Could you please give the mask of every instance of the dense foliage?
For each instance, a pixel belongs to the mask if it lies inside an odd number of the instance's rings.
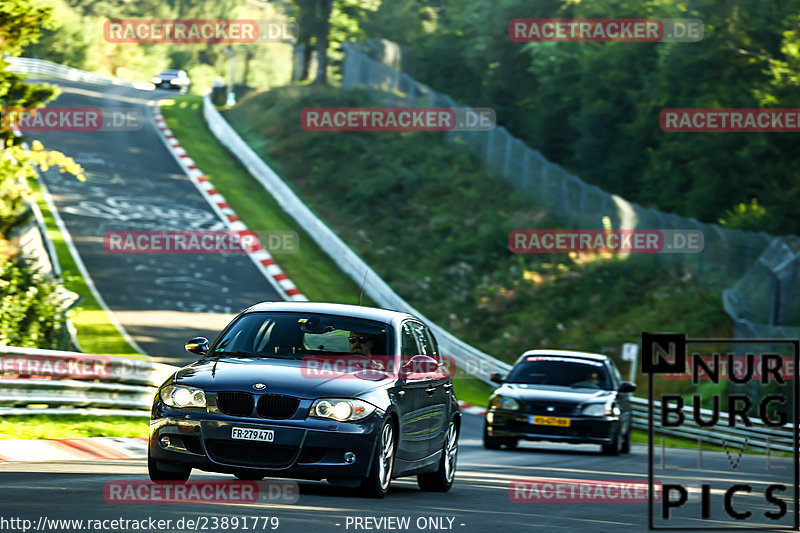
[[[29,190],[27,180],[36,178],[35,166],[44,171],[55,165],[80,177],[82,172],[79,166],[59,152],[45,150],[41,143],[34,142],[30,150],[23,150],[20,138],[16,138],[6,127],[0,133],[3,150],[0,156],[0,301],[0,344],[46,348],[59,347],[63,314],[57,295],[58,286],[55,281],[46,279],[38,274],[24,257],[19,257],[10,231],[22,222],[26,213]],[[50,16],[49,9],[34,6],[27,0],[8,0],[0,4],[0,41],[4,55],[18,55],[23,47],[36,41],[42,24],[46,24]],[[0,107],[7,108],[39,107],[56,95],[53,86],[28,84],[19,76],[6,72],[7,65],[0,57]]]
[[[186,69],[193,84],[192,90],[201,94],[211,87],[216,79],[221,79],[227,83],[230,71],[230,59],[225,50],[230,47],[236,57],[234,82],[238,84],[256,87],[268,87],[288,83],[291,78],[291,48],[289,44],[274,42],[229,44],[221,43],[115,43],[106,41],[103,25],[110,19],[247,19],[274,21],[284,16],[272,4],[234,0],[209,2],[205,0],[167,1],[146,0],[133,2],[122,0],[34,0],[34,4],[52,7],[55,16],[46,23],[38,43],[27,47],[24,52],[26,56],[36,56],[58,63],[99,73],[145,82],[167,68]]]
[[[369,36],[393,39],[411,50],[413,58],[407,58],[413,77],[468,104],[495,107],[499,122],[529,144],[584,179],[635,202],[709,222],[721,221],[731,227],[781,233],[800,233],[800,220],[793,214],[800,197],[797,160],[800,148],[793,133],[663,133],[657,120],[663,108],[800,108],[800,1],[777,2],[761,0],[701,1],[555,0],[532,2],[525,0],[396,0],[384,2],[365,27]],[[510,40],[506,29],[511,19],[540,17],[697,18],[704,22],[705,38],[697,43],[517,43]]]
[[[5,345],[44,348],[60,348],[64,339],[61,323],[63,310],[58,303],[57,282],[36,275],[31,265],[23,260],[9,260],[0,266],[0,344]]]

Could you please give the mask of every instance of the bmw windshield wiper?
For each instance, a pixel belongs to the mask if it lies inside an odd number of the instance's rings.
[[[263,358],[276,358],[285,359],[290,358],[294,354],[283,352],[273,354],[265,353],[256,353],[241,351],[231,351],[221,350],[212,352],[209,356],[229,356],[240,357]]]
[[[258,357],[260,356],[249,352],[241,351],[229,351],[222,350],[218,351],[215,351],[208,355],[213,356],[224,355],[232,356],[247,357]]]

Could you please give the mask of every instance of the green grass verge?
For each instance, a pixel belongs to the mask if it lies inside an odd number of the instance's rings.
[[[458,400],[472,404],[481,407],[486,408],[488,405],[489,398],[495,387],[490,386],[477,379],[461,379],[457,378],[453,380],[455,394]]]
[[[149,359],[137,352],[122,336],[109,319],[107,314],[95,299],[80,272],[58,228],[47,204],[44,200],[39,183],[31,182],[33,196],[42,212],[46,225],[48,235],[53,242],[62,271],[63,283],[65,288],[80,295],[80,299],[68,314],[76,328],[78,340],[83,350],[87,353],[103,355],[112,355],[138,359]]]
[[[654,448],[657,453],[660,448],[663,437],[665,447],[672,448],[697,449],[697,441],[678,437],[656,434],[655,437]],[[649,441],[649,436],[646,431],[638,430],[634,430],[632,436],[632,442],[638,444],[647,445]],[[712,451],[724,451],[724,447],[704,442],[703,445],[703,450]]]
[[[660,450],[663,437],[664,446],[668,448],[675,448],[692,449],[697,450],[698,445],[696,440],[657,434],[656,432],[654,445],[655,461],[660,461]],[[647,432],[639,430],[634,430],[632,436],[632,443],[647,445],[649,437]],[[702,442],[702,451],[726,452],[725,447],[706,442]],[[788,452],[771,450],[769,455],[788,457],[793,455]],[[745,453],[756,455],[766,455],[766,451],[762,450],[749,449],[745,449]],[[727,451],[733,455],[738,454],[739,444],[732,444]]]
[[[353,304],[358,303],[360,290],[357,284],[339,269],[336,265],[311,239],[277,203],[226,148],[220,144],[208,129],[202,115],[202,97],[187,95],[167,102],[162,107],[162,112],[170,129],[196,164],[211,181],[240,219],[253,231],[295,231],[300,239],[299,250],[295,253],[274,254],[274,260],[309,300]],[[362,301],[363,305],[375,305],[365,294]]]
[[[64,438],[105,437],[147,437],[149,430],[149,417],[99,416],[59,415],[31,415],[29,416],[8,416],[0,417],[0,439],[41,439]]]

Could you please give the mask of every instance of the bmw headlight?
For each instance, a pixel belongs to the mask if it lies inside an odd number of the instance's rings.
[[[158,85],[159,84],[163,81],[162,80],[161,78],[156,76],[156,77],[151,78],[151,83]]]
[[[511,410],[519,410],[520,406],[519,402],[513,398],[498,395],[493,398],[490,403],[490,408],[498,409]]]
[[[604,416],[619,416],[621,412],[618,406],[617,406],[612,403],[598,403],[586,405],[582,410],[582,414],[588,416],[595,416],[599,417]]]
[[[342,399],[331,398],[327,399],[319,399],[315,400],[310,409],[309,416],[319,418],[325,418],[340,421],[353,421],[362,419],[368,416],[374,412],[376,408],[374,405],[358,399]]]
[[[199,388],[180,385],[169,385],[161,389],[160,393],[160,397],[163,402],[170,407],[183,408],[191,407],[202,408],[206,408],[206,400],[204,391]]]

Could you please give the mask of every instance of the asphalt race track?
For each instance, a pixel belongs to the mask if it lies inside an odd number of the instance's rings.
[[[480,445],[481,418],[465,414],[459,445],[459,462],[454,487],[446,494],[419,492],[413,477],[394,481],[385,500],[363,499],[350,489],[332,486],[325,482],[299,481],[300,496],[295,503],[218,504],[204,503],[110,504],[104,500],[104,487],[107,482],[148,480],[145,460],[44,463],[0,463],[0,499],[3,503],[3,516],[32,520],[35,525],[42,516],[48,519],[171,519],[173,526],[179,518],[207,520],[211,531],[211,517],[248,517],[250,529],[256,517],[279,517],[278,531],[299,532],[393,530],[362,521],[365,527],[355,528],[355,518],[409,517],[408,531],[431,530],[425,519],[445,517],[437,530],[472,532],[578,531],[607,532],[648,530],[648,503],[541,501],[513,502],[509,494],[509,482],[535,478],[617,480],[647,480],[647,447],[635,444],[631,455],[608,458],[599,454],[599,447],[525,443],[519,450],[487,451]],[[748,478],[755,487],[770,477],[765,468],[765,457],[745,455],[736,472],[731,469],[725,453],[704,452],[702,472],[697,470],[697,451],[668,449],[665,467],[682,471],[663,471],[657,458],[654,478],[666,483],[682,474],[721,488]],[[734,520],[721,517],[722,496],[712,491],[712,521],[689,519],[680,523],[687,528],[740,526]],[[736,507],[758,514],[774,508],[755,495],[736,495]],[[194,472],[190,480],[234,480],[232,476]],[[788,477],[791,460],[772,457],[771,468],[781,468]],[[699,518],[699,503],[688,503],[681,513]],[[260,521],[255,531],[272,530]]]
[[[181,169],[159,137],[151,117],[154,100],[175,96],[171,91],[152,91],[48,80],[61,86],[63,93],[48,107],[136,108],[143,113],[146,122],[139,131],[73,131],[30,132],[29,138],[42,140],[46,148],[62,151],[73,158],[86,169],[87,181],[80,182],[70,175],[53,170],[47,172],[44,179],[96,287],[125,329],[146,353],[159,362],[178,364],[189,360],[182,345],[192,336],[203,335],[212,339],[235,314],[256,302],[282,299],[245,254],[172,255],[168,254],[110,254],[104,250],[103,237],[107,231],[148,230],[225,230],[224,225]]]
[[[220,503],[108,503],[103,495],[108,482],[148,482],[146,460],[77,461],[52,463],[0,463],[0,532],[21,531],[20,522],[2,523],[2,519],[31,520],[31,531],[85,531],[89,528],[52,524],[50,520],[172,520],[168,526],[121,531],[266,531],[303,532],[351,531],[576,532],[647,531],[649,506],[646,502],[588,501],[526,499],[508,488],[513,481],[541,478],[556,482],[563,479],[635,481],[647,484],[647,447],[635,444],[631,454],[613,457],[599,455],[599,446],[570,446],[526,443],[516,450],[486,451],[481,444],[482,418],[465,413],[459,443],[458,471],[453,489],[447,494],[419,492],[414,478],[395,480],[385,500],[359,498],[351,488],[335,487],[323,481],[301,481],[296,502]],[[182,345],[188,337],[201,333],[210,337],[237,312],[254,302],[279,299],[275,290],[244,255],[117,255],[104,252],[103,236],[106,231],[141,229],[224,229],[158,137],[149,115],[151,102],[168,94],[58,81],[65,93],[51,106],[94,107],[138,107],[148,120],[139,132],[53,132],[32,134],[46,145],[76,158],[87,170],[88,180],[83,184],[66,175],[48,172],[45,180],[97,288],[127,331],[156,360],[175,364],[190,360]],[[736,453],[704,452],[700,469],[696,450],[667,449],[664,469],[656,458],[655,479],[662,482],[710,483],[710,518],[702,521],[698,498],[692,497],[668,525],[689,528],[737,528],[744,525],[723,513],[723,492],[734,483],[750,483],[753,493],[735,495],[735,508],[753,512],[752,524],[763,532],[771,526],[792,526],[792,458],[745,454],[733,468]],[[762,513],[777,510],[762,494],[764,488],[777,480],[790,486],[784,497],[789,512],[780,522],[769,522]],[[235,479],[195,471],[190,481]],[[221,517],[239,517],[238,527],[222,527]],[[177,526],[181,519],[196,521],[195,527]]]

